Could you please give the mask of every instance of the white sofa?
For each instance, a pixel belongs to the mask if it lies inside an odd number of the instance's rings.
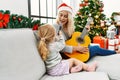
[[[97,56],[93,58],[88,62],[86,63],[90,64],[94,61],[96,61],[98,62],[98,66],[96,72],[80,72],[67,75],[61,76],[50,76],[46,74],[46,71],[44,63],[39,55],[38,51],[37,50],[37,41],[33,31],[30,29],[26,29],[22,28],[24,29],[0,29],[0,80],[120,80],[120,55],[116,54],[117,55],[105,56]]]

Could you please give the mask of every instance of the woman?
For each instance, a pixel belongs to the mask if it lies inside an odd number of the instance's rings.
[[[73,12],[71,7],[64,3],[62,3],[58,8],[58,13],[57,17],[56,22],[54,25],[54,28],[55,26],[57,33],[59,30],[59,28],[62,23],[62,32],[65,40],[66,40],[70,39],[74,31],[74,27],[73,16]],[[104,56],[113,54],[120,53],[120,51],[114,51],[108,50],[101,48],[100,47],[96,45],[97,46],[89,46],[89,49],[88,47],[78,46],[70,46],[66,45],[64,49],[62,50],[63,52],[72,53],[73,51],[77,51],[83,53],[89,52],[90,54],[90,58],[89,59],[93,57],[94,56],[99,55]],[[88,28],[90,27],[88,26],[87,26]]]

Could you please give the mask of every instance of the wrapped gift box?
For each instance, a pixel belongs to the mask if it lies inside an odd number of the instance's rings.
[[[115,38],[115,49],[118,50],[119,44],[119,38]]]
[[[95,36],[93,39],[93,43],[95,43],[99,44],[101,48],[109,49],[108,48],[108,39],[101,36]]]
[[[115,46],[116,48],[115,43],[115,39],[108,39],[108,50],[115,50]]]
[[[108,49],[111,50],[118,50],[119,48],[120,43],[119,45],[120,42],[118,37],[113,38],[115,39],[108,39]]]

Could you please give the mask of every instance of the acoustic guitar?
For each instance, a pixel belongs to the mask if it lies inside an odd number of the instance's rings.
[[[83,30],[81,34],[81,32],[74,32],[71,38],[72,39],[70,39],[65,42],[67,46],[68,45],[73,46],[79,46],[77,45],[88,47],[91,42],[91,39],[90,38],[87,34],[88,31],[86,27],[87,26],[89,25],[90,27],[90,23],[94,20],[93,19],[92,17],[88,17],[86,25]],[[73,58],[75,58],[81,61],[86,62],[89,58],[89,52],[85,53],[79,53],[81,52],[74,51],[73,53],[69,53],[65,52],[64,54],[68,57]]]

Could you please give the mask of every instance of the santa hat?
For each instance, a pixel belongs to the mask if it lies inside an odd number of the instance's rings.
[[[60,4],[58,8],[58,12],[62,11],[63,10],[70,12],[72,15],[73,13],[73,11],[71,7],[64,3]]]

